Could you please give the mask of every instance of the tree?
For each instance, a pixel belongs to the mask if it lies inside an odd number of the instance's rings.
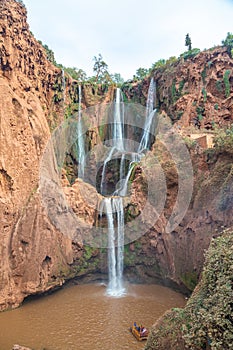
[[[152,66],[150,70],[152,71],[160,68],[165,66],[166,62],[165,59],[159,59],[159,60],[152,64]]]
[[[65,66],[65,71],[74,79],[78,81],[83,81],[87,80],[87,76],[85,72],[81,69],[79,69],[75,67],[72,68],[68,67],[66,68]]]
[[[57,66],[57,64],[55,58],[54,52],[49,48],[47,44],[43,44],[42,41],[38,40],[38,43],[42,45],[46,52],[47,59],[52,63]]]
[[[93,71],[94,71],[96,75],[95,78],[95,82],[103,82],[103,80],[105,80],[107,76],[109,76],[108,70],[108,66],[104,60],[101,54],[99,54],[97,58],[95,55],[93,59],[95,63],[94,64]]]
[[[116,83],[118,85],[122,85],[124,83],[124,79],[122,77],[119,73],[115,73],[112,75],[111,76],[112,81]]]
[[[229,32],[228,31],[227,36],[225,40],[222,40],[222,45],[227,47],[227,50],[230,56],[231,55],[232,57],[233,43],[233,34]]]
[[[185,42],[185,46],[189,47],[188,48],[188,51],[191,51],[192,50],[192,46],[191,39],[188,33],[186,35]]]
[[[142,80],[149,74],[149,70],[145,68],[139,68],[138,70],[137,68],[136,75],[135,75],[132,77],[136,80]]]

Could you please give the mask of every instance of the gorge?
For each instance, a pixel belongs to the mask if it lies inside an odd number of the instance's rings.
[[[29,296],[43,294],[61,287],[68,281],[79,283],[106,281],[111,275],[108,290],[112,295],[125,294],[122,273],[127,283],[157,283],[174,288],[189,296],[195,287],[193,304],[204,284],[198,284],[205,261],[204,253],[208,248],[212,239],[220,244],[231,244],[231,238],[224,238],[223,229],[231,237],[232,217],[232,175],[233,61],[226,46],[219,46],[159,67],[143,80],[125,82],[120,89],[115,85],[104,86],[73,80],[66,71],[52,64],[47,58],[45,50],[28,29],[26,8],[15,0],[2,0],[0,6],[0,99],[1,103],[0,198],[0,223],[1,227],[0,256],[0,310],[17,308]],[[62,149],[61,167],[53,167],[53,158],[47,159],[53,177],[43,193],[41,185],[41,163],[54,133],[59,132],[59,125],[63,125],[58,147]],[[186,182],[185,172],[179,171],[179,165],[188,170],[190,164],[183,158],[179,164],[179,141],[184,145],[192,162],[193,190],[187,210],[180,205],[184,214],[180,221],[176,213],[178,195],[188,189],[191,182]],[[191,349],[200,349],[186,336],[176,333],[177,345],[165,343],[156,327],[152,332],[160,341],[158,346],[152,338],[148,341],[147,349],[181,349],[185,338]],[[52,219],[42,200],[44,194],[50,203],[63,203],[52,214],[56,220]],[[68,148],[63,135],[75,129],[76,136]],[[164,322],[168,324],[172,316],[182,318],[178,310],[172,315],[158,322],[158,328]],[[99,241],[99,232],[107,232],[112,239],[104,242]],[[57,222],[63,215],[72,217],[69,223],[65,218],[61,228]],[[116,121],[105,121],[111,110]],[[172,230],[168,229],[172,217],[177,225],[171,224]],[[119,239],[116,251],[114,240]],[[148,131],[152,122],[154,131]],[[171,329],[175,329],[175,325],[171,323]],[[167,146],[168,138],[172,142]],[[157,123],[157,116],[162,124]]]

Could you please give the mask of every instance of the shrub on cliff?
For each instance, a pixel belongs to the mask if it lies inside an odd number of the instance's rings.
[[[196,55],[200,53],[200,49],[196,48],[194,48],[190,50],[185,52],[179,56],[185,59],[183,60],[187,60],[186,59],[195,57]]]
[[[186,309],[190,316],[190,321],[183,326],[185,343],[193,349],[204,349],[208,346],[212,349],[216,350],[229,349],[233,349],[233,256],[232,252],[233,248],[233,231],[225,231],[222,236],[212,241],[206,256],[206,260],[202,276],[201,282],[196,292],[187,305]]]
[[[175,308],[165,314],[166,315],[158,321],[156,325],[152,328],[145,350],[178,350],[189,349],[195,350],[210,349],[214,350],[233,349],[233,253],[233,230],[225,230],[221,236],[212,241],[207,253],[201,280],[184,309]]]
[[[25,7],[25,5],[23,1],[21,0],[17,0],[15,1],[19,3],[24,7]]]
[[[229,32],[228,32],[226,37],[225,40],[222,40],[222,45],[227,47],[228,55],[229,53],[230,57],[232,57],[233,43],[233,34]]]
[[[216,132],[216,134],[214,138],[214,147],[217,152],[222,153],[226,153],[233,154],[233,124],[230,128],[226,129],[221,129],[215,130]]]

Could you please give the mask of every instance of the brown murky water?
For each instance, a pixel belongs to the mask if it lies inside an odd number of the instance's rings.
[[[30,347],[36,350],[121,350],[125,349],[136,350],[143,349],[145,343],[138,342],[129,331],[129,327],[135,321],[144,325],[149,329],[158,317],[171,307],[179,307],[185,305],[185,298],[180,294],[175,292],[168,288],[156,285],[128,285],[127,290],[127,295],[120,298],[113,298],[105,295],[105,289],[104,285],[96,284],[89,285],[69,286],[51,295],[28,302],[18,309],[6,312],[0,313],[0,350],[10,350],[13,344],[19,344]]]

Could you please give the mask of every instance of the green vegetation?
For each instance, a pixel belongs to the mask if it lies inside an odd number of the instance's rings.
[[[119,87],[124,83],[124,79],[122,77],[119,73],[113,73],[115,74],[111,75],[111,78],[114,83],[117,83],[115,84]]]
[[[17,0],[15,1],[19,3],[24,7],[26,7],[23,1],[21,0]]]
[[[76,67],[71,68],[67,67],[69,68],[64,67],[65,72],[69,74],[73,79],[82,82],[80,81],[85,81],[87,80],[87,76],[85,72],[81,69],[76,68]]]
[[[223,79],[225,86],[225,95],[227,99],[230,95],[230,87],[229,76],[231,72],[230,70],[226,70],[224,74]]]
[[[223,81],[220,80],[216,81],[216,87],[219,92],[222,92],[222,88],[223,90],[222,86],[222,82]]]
[[[203,113],[205,112],[205,108],[201,106],[197,106],[199,107],[196,107],[197,117],[200,122],[203,118]]]
[[[150,72],[150,70],[148,69],[143,68],[139,68],[138,70],[137,68],[136,75],[133,76],[133,80],[142,80],[148,76]]]
[[[172,102],[173,103],[175,103],[177,99],[176,86],[176,81],[175,78],[172,82],[171,90]]]
[[[220,236],[212,241],[206,254],[206,258],[201,280],[192,295],[184,309],[174,308],[165,314],[152,329],[147,343],[145,349],[148,350],[159,350],[163,349],[182,350],[186,349],[199,350],[204,350],[211,349],[216,350],[231,349],[233,342],[233,306],[232,302],[233,288],[232,282],[233,270],[233,256],[232,252],[233,240],[233,234],[232,230],[225,230]]]
[[[124,84],[124,80],[119,73],[110,74],[108,68],[108,64],[104,60],[101,54],[98,54],[98,56],[94,56],[93,60],[94,62],[93,71],[95,75],[91,77],[87,77],[86,73],[81,69],[74,67],[73,68],[67,67],[57,63],[54,56],[54,52],[46,45],[43,45],[41,41],[39,41],[43,46],[46,52],[48,60],[58,67],[62,69],[62,68],[74,79],[81,82],[85,82],[93,84],[106,84],[108,85],[113,84],[120,87]],[[191,39],[189,33],[187,33],[185,39],[185,45],[189,50],[181,54],[179,58],[172,56],[166,60],[164,59],[160,59],[154,63],[152,65],[150,68],[143,68],[141,67],[137,69],[132,81],[140,81],[146,78],[152,74],[156,70],[162,68],[166,68],[171,67],[178,61],[182,58],[182,59],[186,60],[195,56],[200,53],[200,49],[196,48],[192,48],[192,44]],[[233,46],[233,33],[228,32],[225,40],[222,40],[222,45],[226,46],[232,58]],[[229,92],[227,80],[229,76],[226,76],[224,81],[225,85],[226,94],[229,94]],[[205,83],[205,79],[207,75],[205,67],[201,74],[204,85]],[[217,87],[220,92],[222,89],[222,82],[220,81]],[[212,61],[207,62],[208,68],[210,68],[212,64]],[[16,0],[22,4],[23,4],[23,0]],[[182,87],[178,90],[182,90],[183,86]]]
[[[203,84],[207,83],[206,82],[206,79],[205,81],[207,74],[206,69],[206,65],[201,73]]]
[[[188,48],[188,51],[191,51],[192,50],[192,46],[191,39],[188,33],[187,32],[185,39],[185,46],[189,47]]]
[[[99,83],[108,82],[111,80],[110,74],[108,72],[108,66],[104,60],[101,54],[99,54],[97,58],[95,55],[93,59],[94,61],[93,71],[95,72],[95,83]]]
[[[181,57],[183,57],[186,61],[186,59],[195,57],[196,55],[200,53],[200,49],[196,48],[193,49],[188,51],[187,51],[182,54],[181,53]]]
[[[197,284],[198,280],[198,276],[196,272],[187,272],[181,276],[181,279],[185,286],[191,291],[193,291]]]
[[[49,61],[56,66],[58,66],[56,62],[54,53],[48,46],[48,45],[42,43],[42,41],[38,40],[38,42],[42,45],[45,50],[48,61]]]
[[[233,154],[233,125],[230,126],[232,127],[225,129],[221,129],[215,130],[216,136],[215,134],[214,141],[214,146],[216,151],[220,153],[226,152],[225,153]]]
[[[225,40],[222,40],[222,45],[227,47],[228,55],[229,53],[230,57],[233,57],[233,34],[229,32],[228,32],[226,37]]]
[[[194,296],[190,300],[187,306],[187,310],[189,315],[189,322],[183,327],[186,344],[195,349],[200,347],[205,350],[207,344],[211,345],[211,349],[219,350],[226,349],[230,349],[230,345],[233,341],[233,321],[232,317],[233,313],[232,296],[233,288],[232,284],[233,268],[233,256],[232,252],[233,240],[233,234],[229,231],[225,231],[222,236],[212,241],[211,245],[206,256],[206,260],[199,289]]]
[[[79,276],[80,276],[93,272],[95,272],[98,267],[99,263],[99,259],[98,254],[99,254],[99,250],[85,244],[83,254],[76,263],[71,266],[71,270],[69,276],[68,274],[68,278],[73,278]]]
[[[202,91],[204,103],[207,101],[207,92],[205,88],[203,88]]]

